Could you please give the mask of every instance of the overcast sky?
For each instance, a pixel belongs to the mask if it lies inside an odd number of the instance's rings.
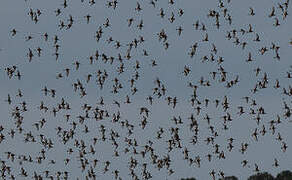
[[[7,160],[5,152],[10,151],[18,155],[39,156],[43,147],[39,142],[39,134],[43,134],[54,142],[54,148],[48,150],[42,164],[24,162],[23,166],[29,173],[29,180],[35,171],[41,175],[46,170],[50,170],[55,177],[56,171],[69,171],[69,179],[84,179],[87,172],[81,172],[77,148],[71,156],[67,152],[68,148],[74,148],[74,140],[70,140],[65,146],[56,134],[56,127],[60,126],[65,129],[70,130],[72,121],[78,122],[77,116],[85,115],[81,107],[85,102],[95,108],[102,95],[106,104],[103,108],[108,110],[111,117],[98,122],[89,119],[82,125],[77,126],[74,139],[83,140],[89,148],[93,137],[101,138],[100,125],[104,125],[107,130],[106,134],[110,139],[110,129],[120,133],[120,138],[117,137],[119,157],[113,157],[114,147],[109,139],[103,143],[100,139],[95,146],[96,155],[86,155],[89,160],[96,158],[100,161],[95,169],[98,179],[115,179],[112,171],[119,169],[121,179],[130,179],[129,162],[131,156],[137,159],[139,164],[135,171],[138,177],[142,178],[142,163],[148,163],[147,167],[154,179],[175,179],[189,177],[200,179],[211,179],[210,173],[213,168],[219,178],[218,171],[224,171],[225,175],[234,175],[243,180],[254,173],[254,163],[258,164],[260,171],[267,171],[275,175],[281,171],[292,167],[291,132],[292,123],[284,115],[284,101],[291,107],[291,96],[282,94],[282,87],[288,90],[292,80],[287,78],[287,72],[290,72],[292,46],[288,44],[292,37],[290,11],[291,7],[287,7],[288,15],[284,20],[277,1],[222,1],[224,7],[219,7],[218,1],[182,1],[176,0],[173,5],[161,0],[157,2],[155,9],[148,1],[139,1],[142,11],[136,12],[137,1],[125,0],[118,1],[117,8],[106,8],[107,1],[97,0],[95,5],[90,6],[88,1],[68,1],[68,8],[62,7],[63,1],[27,0],[28,1],[2,0],[0,4],[0,85],[0,123],[4,128],[5,140],[0,144],[1,160]],[[168,154],[171,158],[171,168],[176,172],[169,176],[166,168],[159,170],[151,162],[150,154],[143,159],[140,154],[135,156],[131,151],[124,155],[124,149],[128,145],[123,141],[127,135],[127,128],[121,128],[120,124],[112,122],[112,114],[121,112],[121,121],[127,120],[135,126],[133,135],[127,137],[138,140],[137,152],[141,152],[149,139],[154,142],[153,147],[157,155],[162,158]],[[187,86],[189,82],[198,85],[198,99],[202,102],[200,115],[195,116],[199,124],[198,144],[194,145],[190,144],[192,133],[189,128],[191,114],[196,114],[196,110],[191,106],[190,99],[194,89]],[[240,82],[230,88],[226,88],[226,83],[219,83],[219,74],[214,81],[209,72],[218,71],[219,63],[210,61],[202,62],[202,56],[210,56],[213,43],[218,51],[214,56],[216,60],[221,56],[225,60],[221,65],[227,73],[227,81],[234,80],[238,74]],[[215,141],[225,153],[226,159],[222,160],[214,156],[212,162],[208,162],[206,155],[215,151],[212,145],[206,145],[205,139],[212,135],[204,118],[207,113],[211,118],[211,123],[219,134]],[[24,130],[23,134],[19,134],[11,114],[14,108],[25,100],[27,104],[28,112],[21,112],[24,118],[22,126]],[[176,148],[169,153],[167,141],[171,138],[170,127],[178,127],[183,149]],[[146,97],[153,94],[156,78],[160,79],[167,89],[166,95],[160,98],[154,95],[154,104],[150,105]],[[226,95],[231,107],[227,110],[234,120],[228,123],[229,130],[223,130],[223,121],[222,116],[226,115],[221,104]],[[105,63],[99,60],[90,65],[89,56],[94,56],[96,50],[109,56],[115,57],[113,64]],[[125,58],[128,43],[143,35],[145,42],[132,49],[130,61]],[[139,61],[141,67],[138,71],[141,78],[134,85],[138,90],[136,94],[132,95],[129,79],[134,78],[136,61]],[[189,166],[189,162],[183,159],[183,150],[186,146],[189,151],[189,156],[194,159],[197,155],[201,157],[201,168],[195,165]],[[55,118],[51,110],[63,99],[71,105],[71,111],[59,111]],[[98,87],[96,81],[96,70],[106,71],[109,75],[102,90]],[[265,72],[269,78],[267,87],[254,94],[250,91],[257,82],[262,80]],[[227,31],[238,30],[237,36],[240,42],[247,42],[245,49],[226,38]],[[150,110],[147,127],[143,130],[140,125],[143,116],[140,113],[140,107],[146,107]],[[261,116],[261,121],[259,127],[254,119],[257,116],[249,114],[251,107],[256,111],[261,105],[267,114]],[[14,66],[22,73],[22,79],[18,80],[16,76],[8,78],[5,68]],[[79,91],[75,92],[72,84],[77,82],[78,78],[84,85],[87,95],[80,99]],[[157,35],[163,28],[168,36],[169,49],[165,50]],[[21,179],[18,161],[7,161],[17,179]],[[215,28],[215,18],[208,18],[209,9],[219,12],[220,29]],[[73,15],[74,23],[70,30],[58,28],[61,20],[68,24],[69,15]],[[276,132],[274,136],[269,129],[269,121],[276,120],[278,114],[283,122],[276,125]],[[123,87],[118,94],[111,93],[115,76],[119,79]],[[39,143],[24,143],[24,134],[31,131]],[[267,131],[264,137],[260,134],[256,142],[251,135],[256,128],[260,131],[264,124]],[[119,75],[117,70],[121,63],[116,59],[120,52],[124,60],[125,72]],[[177,97],[178,103],[175,109],[167,105],[166,96]],[[37,23],[33,22],[28,14],[30,10],[42,12]],[[55,61],[54,35],[59,37],[59,60]],[[41,89],[45,87],[56,90],[56,97],[45,96]],[[280,60],[275,59],[275,51],[270,49],[272,42],[279,46]],[[47,121],[44,127],[37,131],[33,124],[43,119]],[[95,34],[100,26],[104,30],[100,42],[95,41]],[[196,55],[192,58],[188,55],[194,42],[198,43]],[[257,107],[245,103],[244,96],[248,96],[257,101]],[[211,87],[199,86],[200,77],[210,81]],[[50,108],[46,114],[38,109],[41,101]],[[234,138],[234,148],[230,153],[227,147],[230,136]],[[175,126],[171,118],[181,116],[183,124]],[[240,154],[241,143],[248,143],[249,146],[245,154]],[[224,8],[233,20],[230,26],[223,13]],[[104,164],[107,160],[111,162],[108,173],[103,173]],[[165,131],[160,140],[155,137],[161,126]],[[253,28],[253,33],[241,34],[240,29],[248,30],[250,24]],[[243,106],[246,113],[239,117],[237,106]],[[192,70],[187,77],[183,72],[186,65]],[[13,140],[8,133],[12,128],[17,132]],[[168,19],[173,11],[176,20],[172,24]],[[27,56],[30,48],[34,55],[30,63]],[[282,152],[282,141],[289,145],[287,151]],[[255,61],[246,63],[249,51]],[[262,56],[259,51],[263,46],[269,50]],[[121,42],[121,48],[117,50],[114,46],[116,40]],[[80,61],[80,69],[76,71],[73,62]],[[241,160],[248,159],[248,167],[242,167]],[[268,18],[273,6],[275,9],[275,17]],[[46,31],[50,37],[47,43],[42,36]],[[280,82],[280,89],[273,88],[277,78]],[[124,104],[127,95],[131,96],[131,104]],[[137,27],[142,19],[145,25],[141,31]],[[205,109],[204,98],[211,100],[209,106]],[[16,97],[19,88],[24,93],[22,98]],[[275,157],[281,165],[277,168],[273,167]],[[200,24],[199,30],[195,30],[193,25],[198,20]],[[71,69],[69,77],[64,76],[66,67]],[[165,18],[159,16],[160,8],[164,8]],[[37,47],[42,47],[42,55],[37,57]],[[50,159],[56,159],[56,165],[47,165]],[[90,132],[86,134],[83,132],[85,123],[89,128]],[[128,27],[128,18],[134,18],[133,25]],[[120,108],[113,104],[114,99],[122,103]],[[254,8],[255,16],[249,16],[250,7]],[[86,83],[87,74],[92,74],[91,82]],[[9,93],[13,102],[9,105],[6,101]],[[220,105],[216,109],[214,99],[220,99]],[[68,166],[64,165],[64,158],[71,158]],[[64,115],[71,114],[70,122],[66,122]],[[201,42],[208,32],[209,42]],[[262,69],[256,78],[255,71],[258,66]],[[89,14],[91,18],[88,25],[84,16]],[[105,29],[104,24],[108,17],[110,26]],[[279,20],[280,26],[274,27],[275,18]],[[62,12],[58,17],[54,11],[59,8]],[[180,25],[183,30],[179,37],[177,29]],[[276,140],[278,133],[282,135],[283,141]],[[202,22],[208,31],[200,31]],[[106,43],[109,37],[113,37],[114,43]],[[152,59],[156,60],[157,66],[151,67]],[[178,15],[179,9],[183,9],[184,13],[181,17]],[[10,31],[15,28],[17,32],[14,37]],[[57,79],[57,73],[62,73],[63,78]],[[143,50],[147,50],[149,56],[143,56]],[[259,34],[260,42],[253,41]],[[26,41],[26,36],[32,36],[32,40]]]

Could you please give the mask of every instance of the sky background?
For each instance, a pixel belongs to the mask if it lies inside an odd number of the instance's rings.
[[[225,19],[217,1],[182,1],[176,0],[173,6],[166,1],[158,1],[155,8],[147,1],[139,1],[143,11],[135,11],[137,1],[118,1],[116,9],[106,7],[106,1],[100,0],[91,7],[87,1],[68,1],[68,7],[64,9],[61,1],[30,0],[26,1],[2,0],[0,4],[0,84],[0,123],[4,128],[5,140],[0,144],[1,160],[6,158],[5,152],[9,151],[34,157],[38,156],[42,147],[40,143],[23,143],[24,135],[17,132],[13,140],[7,133],[12,129],[17,130],[11,115],[12,110],[25,99],[29,111],[21,113],[24,117],[23,124],[24,133],[33,132],[38,142],[40,133],[53,140],[55,147],[47,151],[46,158],[42,164],[32,163],[24,163],[23,167],[32,175],[33,170],[40,174],[48,168],[54,175],[57,170],[70,172],[69,177],[83,179],[85,175],[80,169],[80,164],[77,160],[78,150],[71,155],[67,153],[68,148],[73,147],[73,139],[64,146],[56,133],[56,127],[71,128],[71,121],[78,122],[77,116],[85,114],[81,107],[85,103],[95,107],[100,97],[104,97],[105,107],[111,115],[120,111],[122,120],[127,120],[135,126],[134,133],[128,138],[135,138],[139,144],[138,151],[150,140],[154,142],[153,146],[160,159],[167,155],[167,141],[170,137],[170,127],[179,127],[179,135],[182,140],[182,147],[188,147],[190,157],[200,156],[202,160],[202,167],[189,166],[187,161],[183,160],[183,149],[175,149],[169,153],[171,160],[171,168],[176,172],[170,176],[165,168],[159,171],[151,164],[150,157],[143,159],[140,155],[124,154],[123,150],[127,146],[123,139],[127,136],[127,129],[111,121],[112,117],[101,121],[88,120],[82,125],[78,125],[75,136],[78,140],[83,139],[88,146],[92,143],[92,138],[100,135],[99,128],[101,124],[106,126],[108,138],[111,128],[122,136],[118,138],[120,158],[113,157],[113,147],[110,141],[99,141],[95,147],[96,155],[88,155],[88,159],[98,158],[100,161],[95,169],[98,179],[114,179],[112,171],[119,169],[121,178],[129,180],[128,162],[133,155],[140,163],[149,162],[148,168],[154,179],[176,179],[186,177],[195,177],[199,179],[211,179],[209,172],[213,169],[218,173],[221,169],[227,175],[234,175],[243,180],[254,173],[254,163],[258,164],[261,171],[267,171],[275,175],[281,171],[292,167],[291,134],[292,123],[284,117],[283,101],[291,106],[291,97],[282,94],[282,87],[288,88],[292,80],[285,77],[290,70],[292,45],[288,45],[292,37],[292,23],[288,8],[288,17],[283,20],[282,12],[275,1],[240,1],[222,2],[232,18],[231,26]],[[197,84],[202,76],[210,81],[211,87],[198,87],[198,99],[203,103],[205,98],[210,98],[208,109],[201,105],[202,110],[199,116],[195,116],[199,124],[199,142],[194,146],[189,143],[192,133],[189,129],[189,117],[196,112],[189,102],[193,90],[187,86],[189,82]],[[120,52],[123,57],[128,49],[127,44],[142,35],[146,41],[131,51],[132,58],[127,61],[124,57],[125,72],[119,75],[117,69],[121,64],[115,59],[112,65],[99,60],[89,65],[89,56],[94,55],[96,50],[116,58]],[[218,63],[208,61],[203,64],[201,58],[206,55],[210,57],[213,42],[218,50],[215,60],[221,55],[224,60],[222,65],[227,73],[227,80],[230,81],[239,75],[239,83],[230,88],[225,87],[226,83],[219,83],[218,77],[213,81],[210,72],[218,70]],[[203,141],[211,134],[204,117],[207,112],[211,119],[211,123],[219,135],[215,140],[225,152],[226,160],[214,158],[210,164],[205,156],[215,150]],[[267,114],[262,115],[261,126],[257,126],[253,116],[249,114],[250,105],[245,103],[243,96],[249,96],[257,102],[256,109],[263,105]],[[223,102],[224,95],[228,97],[230,107],[228,111],[234,120],[228,123],[229,130],[224,131],[221,116],[225,115],[221,105],[216,109],[213,102],[216,98]],[[243,36],[238,32],[239,41],[247,41],[245,50],[233,43],[234,39],[226,39],[227,32],[233,30],[247,29],[250,23],[255,33],[250,33]],[[153,93],[157,76],[167,89],[167,95],[158,99],[155,95],[153,106],[149,105],[145,97]],[[135,75],[136,60],[140,62],[139,79],[134,85],[139,91],[132,97],[129,80]],[[263,76],[265,71],[268,76],[268,87],[254,94],[250,91]],[[61,102],[61,98],[70,103],[72,109],[67,112],[62,111],[53,116],[52,108]],[[96,73],[98,69],[107,71],[109,75],[102,90],[96,84]],[[148,123],[143,131],[139,125],[141,122],[140,107],[147,107],[150,111]],[[9,79],[4,68],[16,66],[23,76],[19,81],[15,76]],[[72,85],[79,79],[85,87],[87,95],[81,99],[78,92],[74,92]],[[261,129],[263,123],[268,131],[265,136],[259,135],[259,142],[254,141],[251,135],[255,128]],[[220,30],[215,27],[215,19],[206,17],[210,9],[220,12]],[[168,36],[169,48],[165,50],[157,35],[163,28]],[[277,125],[275,136],[269,129],[269,121],[276,118],[277,114],[281,116],[282,123]],[[68,23],[69,15],[73,16],[75,22],[70,30],[59,29],[58,24],[62,21]],[[124,87],[118,94],[111,93],[113,80],[116,76]],[[60,38],[59,60],[55,61],[53,38],[56,34]],[[40,9],[42,13],[39,17],[39,22],[35,24],[28,15],[30,8],[34,11]],[[45,86],[56,90],[56,98],[45,96],[41,90]],[[289,147],[285,153],[281,150],[281,143],[275,139],[279,132]],[[32,125],[43,117],[48,121],[41,130],[37,131]],[[279,46],[280,61],[274,60],[275,53],[270,49],[272,41]],[[178,103],[175,109],[168,106],[165,97],[177,97]],[[198,20],[206,25],[207,31],[195,30],[193,24]],[[114,49],[114,43],[109,44],[105,41],[110,37],[121,42],[120,50]],[[194,42],[198,42],[197,54],[192,59],[188,54]],[[7,160],[16,176],[20,173],[18,163]],[[100,25],[104,32],[100,41],[96,42],[94,35]],[[170,119],[174,116],[181,116],[184,123],[176,126]],[[242,155],[239,151],[242,142],[250,144],[246,153]],[[49,111],[44,113],[38,109],[41,100],[49,107]],[[227,149],[229,137],[234,137],[234,148],[230,153]],[[104,162],[108,160],[112,163],[108,173],[103,174]],[[165,132],[160,140],[156,139],[156,133],[162,126]],[[250,168],[243,168],[240,162],[244,159],[248,159]],[[29,63],[27,55],[29,48],[33,50],[34,56]],[[246,113],[239,116],[237,106],[244,106]],[[183,71],[186,65],[192,70],[188,76],[184,76]],[[250,51],[255,61],[250,63],[245,62]],[[265,46],[269,49],[264,55],[259,54],[259,49]],[[281,88],[277,89],[273,88],[276,78],[280,81]],[[36,48],[40,46],[43,50],[41,57],[37,57]],[[143,18],[144,28],[140,31],[136,26]],[[254,70],[257,66],[263,70],[256,78]],[[176,20],[171,24],[168,19],[173,11]],[[275,5],[275,18],[267,17]],[[166,15],[162,20],[158,15],[162,7]],[[130,18],[134,18],[133,25],[129,28],[126,21]],[[16,97],[18,88],[25,94],[22,98]],[[68,123],[63,116],[69,112],[72,118]],[[65,77],[64,68],[71,68],[69,77]],[[124,104],[127,95],[131,97],[132,104]],[[180,25],[184,29],[180,37],[176,31]],[[77,72],[73,64],[77,60],[81,63]],[[254,8],[255,16],[249,16],[249,7]],[[12,100],[11,106],[5,101],[9,93]],[[280,167],[273,167],[274,158],[278,159]],[[201,42],[207,32],[209,36],[209,42]],[[83,133],[85,123],[91,131],[87,134]],[[53,165],[48,165],[48,159],[55,159],[57,163]],[[156,59],[158,66],[151,67],[151,59]],[[141,164],[134,171],[141,177]],[[280,27],[273,26],[276,16],[279,20]],[[89,73],[93,75],[90,82],[86,84],[86,78]],[[57,18],[54,12],[59,7],[62,12]],[[43,35],[46,31],[50,39],[45,43]],[[120,108],[113,104],[114,99],[122,103]],[[106,28],[102,25],[109,18],[110,27]],[[92,16],[88,25],[85,18],[88,13]],[[14,27],[17,31],[16,36],[11,37],[11,31]],[[64,165],[64,158],[72,159],[68,165]],[[184,10],[182,17],[177,16],[180,8]],[[262,41],[255,43],[256,32]],[[150,54],[146,57],[142,55],[144,48]],[[57,73],[62,73],[64,77],[56,80]],[[27,35],[34,37],[29,41],[24,41]],[[17,176],[17,180],[24,177]]]

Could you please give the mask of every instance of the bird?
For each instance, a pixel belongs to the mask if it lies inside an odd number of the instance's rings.
[[[10,31],[12,36],[15,36],[17,32],[15,28]]]
[[[255,15],[254,10],[251,6],[250,9],[249,7],[250,11],[249,15],[254,16]]]

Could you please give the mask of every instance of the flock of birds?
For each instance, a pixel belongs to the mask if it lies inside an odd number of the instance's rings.
[[[0,57],[6,53],[22,52],[25,56],[25,60],[5,65],[1,63],[2,86],[8,86],[9,92],[1,90],[1,105],[8,108],[2,108],[1,113],[9,115],[0,119],[0,175],[2,179],[66,179],[173,179],[184,176],[179,172],[188,167],[200,175],[200,168],[208,168],[207,177],[215,180],[232,174],[223,167],[225,163],[238,164],[250,173],[264,171],[263,164],[247,158],[251,148],[260,143],[264,137],[268,137],[270,144],[278,144],[276,150],[284,161],[292,162],[288,155],[289,148],[288,139],[291,134],[285,135],[284,127],[290,126],[292,86],[292,66],[281,72],[278,78],[273,77],[265,67],[266,61],[271,61],[277,65],[287,61],[280,53],[283,46],[292,49],[292,40],[287,39],[280,48],[279,42],[274,41],[270,42],[268,35],[262,35],[252,23],[245,23],[242,27],[234,26],[234,21],[231,0],[217,0],[205,13],[189,22],[183,17],[187,14],[193,15],[191,9],[181,7],[178,0],[165,1],[160,0],[132,1],[113,0],[109,1],[83,0],[76,2],[65,0],[53,10],[32,7],[34,0],[25,0],[24,4],[29,7],[24,18],[29,19],[30,26],[38,28],[40,23],[46,23],[46,16],[53,15],[56,24],[52,31],[42,32],[27,32],[19,26],[10,28],[6,35],[11,43],[17,40],[22,41],[26,47],[22,49],[15,49],[11,52],[1,46]],[[94,30],[89,35],[95,46],[91,54],[69,57],[73,50],[65,50],[65,46],[72,46],[73,37],[64,38],[76,28],[78,36],[88,36],[81,29]],[[279,28],[289,21],[289,0],[272,4],[263,17],[270,25],[270,29]],[[26,95],[33,87],[26,87],[24,82],[33,81],[26,78],[26,74],[35,71],[33,64],[44,64],[48,61],[56,65],[57,69],[52,68],[48,70],[51,75],[40,74],[40,87],[37,91],[42,99],[36,99],[36,94]],[[227,67],[230,62],[224,55],[229,53],[228,48],[222,47],[216,36],[212,36],[212,32],[220,32],[225,42],[244,54],[233,60],[233,64],[239,62],[246,65],[242,75]],[[241,118],[247,119],[245,123],[250,124],[251,129],[244,129],[250,136],[244,137],[240,134],[232,134],[232,125]],[[267,98],[260,95],[269,90],[268,97],[280,99],[281,105],[272,100],[267,103],[282,107],[282,111],[271,111],[261,100]],[[175,68],[167,68],[173,65],[165,60],[165,54],[171,53],[184,57],[176,61]],[[270,168],[280,169],[282,163],[277,156],[269,155]],[[78,11],[70,9],[73,3],[79,8],[83,7],[93,10],[83,16],[73,15]],[[177,47],[182,38],[191,39],[192,43],[183,52]],[[101,8],[119,19],[115,22],[111,16],[101,16],[96,14],[95,8]],[[143,14],[149,14],[149,8],[155,11],[153,23],[143,19]],[[251,6],[244,14],[252,18],[257,15],[257,9]],[[159,75],[164,67],[167,76],[177,76],[179,82]],[[131,37],[122,37],[112,31],[127,31]],[[157,27],[155,21],[166,25],[158,31],[148,32]],[[183,37],[187,31],[196,34],[202,38]],[[78,46],[87,47],[87,41],[78,40]],[[10,88],[8,81],[19,85],[17,89]],[[240,97],[232,97],[233,90],[240,91]],[[215,96],[208,92],[216,91],[219,86],[218,92],[226,92]],[[228,159],[230,154],[235,154],[240,160]],[[250,74],[249,84],[244,83],[246,74]],[[129,11],[125,12],[123,4],[127,4]],[[183,88],[188,94],[182,93],[177,89]],[[222,163],[212,168],[212,163]],[[97,19],[102,19],[103,23],[96,23]],[[129,13],[124,17],[120,12]],[[179,83],[183,83],[185,87],[180,87]]]

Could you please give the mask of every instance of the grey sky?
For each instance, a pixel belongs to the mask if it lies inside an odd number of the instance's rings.
[[[18,155],[22,154],[37,157],[43,146],[39,143],[23,143],[24,133],[31,131],[39,142],[39,134],[43,134],[54,141],[54,147],[46,152],[46,159],[40,164],[27,162],[22,165],[29,173],[29,180],[35,171],[39,174],[48,169],[55,176],[56,171],[69,171],[69,179],[84,179],[88,168],[82,174],[77,157],[79,153],[77,149],[70,156],[67,152],[68,148],[74,148],[74,139],[83,140],[87,144],[86,152],[92,143],[92,138],[96,136],[101,137],[99,130],[101,124],[105,126],[108,139],[111,128],[120,134],[118,140],[120,157],[113,157],[114,148],[110,140],[100,141],[95,145],[96,155],[86,155],[89,160],[96,158],[100,161],[95,169],[98,179],[115,179],[112,171],[119,169],[121,179],[130,179],[128,163],[132,155],[140,163],[134,171],[141,178],[142,163],[147,162],[147,167],[154,179],[176,179],[186,177],[195,177],[199,179],[211,179],[210,172],[214,168],[217,179],[219,171],[223,170],[226,176],[231,175],[244,179],[254,173],[254,163],[258,164],[261,171],[268,171],[275,175],[281,171],[292,167],[291,134],[292,122],[284,118],[283,97],[290,108],[292,96],[282,95],[282,87],[288,90],[292,80],[287,78],[286,72],[290,71],[292,46],[288,44],[292,37],[290,12],[291,6],[287,8],[288,16],[284,20],[277,3],[272,1],[223,1],[225,7],[220,10],[218,1],[182,1],[176,0],[173,6],[166,1],[158,0],[154,9],[148,1],[140,1],[142,12],[135,11],[137,1],[119,0],[115,10],[106,7],[106,1],[97,0],[95,5],[90,6],[88,2],[68,1],[68,7],[64,9],[62,5],[63,1],[39,1],[33,0],[23,1],[1,0],[0,5],[0,74],[0,111],[1,115],[0,124],[5,128],[2,133],[6,136],[4,141],[0,144],[1,160],[6,160],[5,152],[10,151]],[[135,138],[138,143],[137,151],[140,152],[149,140],[153,141],[154,152],[161,158],[167,155],[167,142],[170,138],[170,128],[178,126],[183,149],[174,148],[169,154],[171,158],[171,167],[176,172],[170,176],[165,168],[159,171],[151,162],[150,153],[143,159],[140,154],[134,156],[131,146],[128,155],[123,152],[127,146],[123,139],[128,136],[126,128],[122,129],[118,123],[112,123],[112,113],[121,112],[121,121],[127,120],[135,126],[133,135],[128,138]],[[83,125],[76,126],[75,138],[64,145],[56,134],[56,126],[69,130],[71,121],[79,122],[77,116],[85,115],[81,107],[85,102],[94,108],[102,95],[106,105],[100,107],[109,110],[110,118],[97,122],[88,118]],[[211,87],[198,87],[198,99],[202,102],[200,115],[195,117],[199,124],[198,144],[189,144],[192,133],[189,128],[191,114],[196,112],[189,102],[194,89],[187,87],[189,82],[199,85],[201,76],[210,81]],[[213,42],[219,51],[214,56],[216,60],[221,56],[224,60],[222,65],[227,73],[227,81],[233,80],[239,74],[239,83],[230,88],[226,88],[226,83],[219,83],[219,74],[214,81],[209,72],[218,71],[219,64],[208,61],[203,64],[201,58],[206,55],[209,59]],[[212,134],[204,118],[207,112],[211,118],[211,123],[219,135],[215,141],[225,153],[226,159],[220,160],[214,156],[212,162],[207,161],[206,154],[214,152],[214,148],[203,141]],[[96,50],[109,56],[118,57],[118,52],[122,55],[126,71],[119,76],[117,70],[121,63],[116,58],[112,66],[99,60],[89,65],[89,56],[94,55]],[[25,132],[19,135],[10,112],[24,100],[27,102],[28,111],[23,113],[24,118],[22,126]],[[228,111],[234,120],[227,123],[230,130],[224,131],[221,117],[225,115],[221,105],[215,109],[214,99],[220,99],[220,105],[226,95],[231,106]],[[255,110],[262,106],[268,114],[261,115],[261,124],[257,126],[253,116],[249,114],[251,106],[244,101],[243,96],[249,96],[257,102]],[[155,95],[152,107],[145,98],[153,93],[157,76],[167,89],[166,95],[158,99]],[[186,146],[190,152],[189,156],[194,159],[198,154],[202,160],[200,169],[194,164],[190,167],[188,162],[183,159],[183,150]],[[129,42],[143,35],[145,42],[132,49],[130,61],[124,58]],[[227,31],[237,29],[240,42],[247,41],[245,50],[233,43],[234,39],[226,40]],[[107,71],[109,75],[101,91],[96,84],[96,73],[98,69]],[[132,95],[129,81],[135,74],[136,61],[140,61],[139,78],[135,85],[139,91]],[[254,94],[250,91],[263,77],[265,71],[268,76],[268,87]],[[67,112],[61,110],[54,118],[52,110],[61,100],[62,96],[72,109]],[[139,114],[140,107],[147,107],[150,111],[147,127],[142,131],[140,124],[143,116]],[[87,95],[81,99],[78,92],[74,92],[72,84],[79,79],[84,84]],[[14,65],[18,68],[23,75],[20,81],[14,75],[10,80],[4,69]],[[159,42],[157,34],[161,29],[165,29],[170,47],[164,50],[163,41]],[[275,136],[269,129],[269,121],[276,118],[277,114],[281,116],[282,123],[277,125]],[[28,13],[31,7],[35,12],[39,8],[42,13],[37,24],[30,20]],[[220,12],[220,30],[216,29],[215,18],[207,18],[210,9]],[[124,86],[118,94],[111,93],[113,80],[116,76]],[[255,141],[251,135],[256,127],[260,131],[264,123],[267,131],[265,136],[259,135],[259,142]],[[7,160],[7,164],[11,167],[17,179],[26,179],[21,177],[18,163]],[[73,28],[60,30],[58,26],[60,22],[68,23],[69,15],[73,15],[74,21]],[[57,34],[59,38],[59,60],[55,61],[53,38]],[[45,86],[56,90],[56,98],[44,96],[41,89]],[[178,103],[175,109],[167,105],[166,96],[178,97]],[[278,131],[289,148],[284,154],[281,149],[282,143],[276,140]],[[280,61],[276,61],[274,51],[270,50],[272,41],[279,47]],[[32,125],[41,119],[45,118],[47,122],[39,132]],[[113,41],[110,45],[105,41],[110,37],[121,42],[121,49],[116,51]],[[198,20],[206,25],[207,31],[195,30],[193,24]],[[97,43],[94,36],[100,25],[104,30],[101,40]],[[192,58],[188,55],[194,42],[198,42],[197,54]],[[222,10],[226,7],[232,19],[231,25],[224,19]],[[250,144],[246,153],[242,155],[239,151],[242,142]],[[38,109],[41,100],[49,107],[49,111],[44,113]],[[175,125],[170,119],[181,115],[183,125]],[[230,136],[234,138],[234,148],[230,153],[227,147]],[[108,173],[103,174],[104,162],[108,160],[111,162]],[[241,35],[240,29],[248,30],[249,23],[255,32]],[[156,133],[162,126],[165,131],[160,140],[156,139]],[[250,168],[243,168],[240,162],[246,158],[249,162]],[[27,55],[29,48],[33,50],[34,56],[29,63]],[[186,65],[192,70],[188,76],[184,76],[183,71]],[[11,128],[17,131],[14,140],[8,135]],[[246,113],[239,116],[237,106],[243,106]],[[166,15],[163,19],[158,16],[160,8],[164,9]],[[280,81],[281,88],[277,89],[273,88],[276,78]],[[262,56],[258,50],[265,46],[269,50]],[[37,57],[36,47],[43,48],[41,57]],[[172,24],[168,19],[173,11],[176,19]],[[250,51],[255,62],[246,63]],[[144,23],[143,29],[139,30],[136,25],[143,19]],[[134,18],[133,25],[129,28],[126,21],[130,18]],[[18,88],[25,94],[22,98],[16,97]],[[210,105],[205,109],[204,98],[210,98]],[[258,67],[263,69],[256,78],[254,69]],[[71,68],[69,77],[65,77],[64,68]],[[127,95],[131,97],[132,104],[124,104]],[[275,5],[275,17],[267,17]],[[73,64],[77,60],[81,63],[77,72]],[[12,99],[11,106],[5,101],[9,93]],[[67,123],[64,117],[67,113],[71,114],[71,120]],[[255,16],[249,16],[249,7],[254,8]],[[274,158],[278,159],[280,167],[273,167]],[[201,42],[207,32],[209,36],[209,42]],[[87,134],[83,133],[85,123],[91,131]],[[10,31],[14,28],[19,32],[13,38]],[[156,59],[158,66],[151,67],[151,59]],[[86,78],[89,73],[93,75],[90,82],[86,84]],[[56,159],[56,165],[47,165],[50,159]],[[57,18],[54,12],[59,7],[62,12]],[[50,39],[45,43],[43,35],[46,31]],[[114,99],[122,103],[120,108],[113,104]],[[92,16],[88,25],[85,18],[88,13]],[[280,26],[273,26],[276,16],[279,20]],[[176,31],[180,25],[183,29],[180,37]],[[71,159],[68,165],[63,165],[66,157]],[[182,17],[177,16],[180,8],[184,10]],[[110,27],[105,28],[103,24],[109,19]],[[256,32],[262,41],[255,43]],[[57,73],[62,73],[64,77],[56,80]],[[34,37],[29,41],[24,41],[27,35]],[[149,53],[148,57],[143,56],[144,48]]]

